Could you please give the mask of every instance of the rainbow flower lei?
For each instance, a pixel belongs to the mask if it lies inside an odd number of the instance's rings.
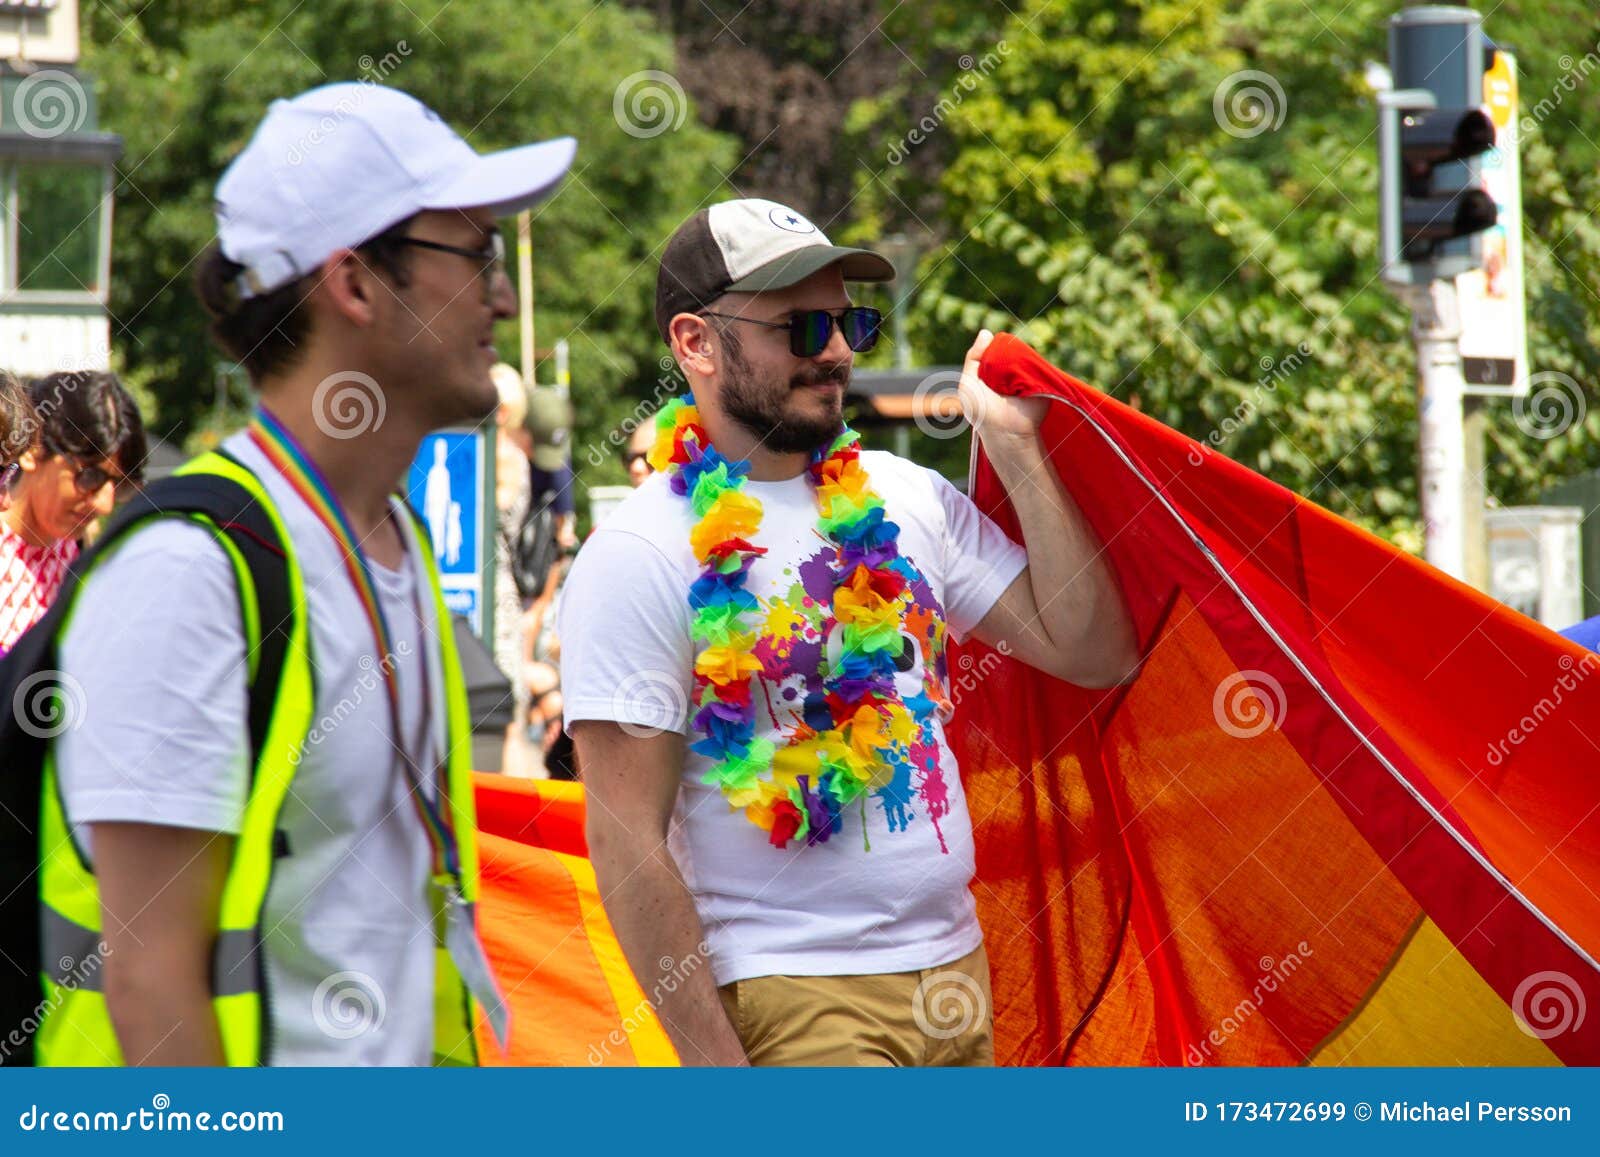
[[[824,732],[806,728],[781,754],[769,738],[755,736],[752,682],[763,666],[753,653],[758,599],[745,586],[752,563],[767,550],[752,543],[761,521],[761,502],[743,491],[750,463],[728,460],[712,446],[691,394],[670,401],[657,414],[657,439],[648,457],[652,467],[667,474],[674,492],[687,497],[698,520],[691,532],[691,549],[704,570],[689,588],[693,640],[706,644],[696,660],[691,722],[701,737],[690,748],[713,762],[702,782],[719,787],[732,808],[739,809],[781,849],[791,840],[822,843],[841,829],[843,809],[859,800],[864,819],[867,794],[888,785],[921,728],[894,688],[895,660],[902,648],[901,624],[912,599],[899,567],[898,525],[886,519],[883,499],[872,491],[859,460],[859,437],[846,425],[827,449],[815,452],[808,468],[819,507],[818,529],[836,548],[832,613],[840,628],[841,652],[822,680],[833,726]]]

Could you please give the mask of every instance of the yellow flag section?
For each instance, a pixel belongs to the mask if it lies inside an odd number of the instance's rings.
[[[1558,974],[1545,979],[1545,991],[1525,993],[1525,1000],[1536,1023],[1524,1024],[1460,954],[1432,921],[1422,917],[1386,972],[1353,1015],[1309,1059],[1312,1065],[1549,1066],[1562,1064],[1538,1035],[1558,1024],[1536,1014],[1544,1006],[1559,1010],[1564,988]]]
[[[474,779],[480,832],[481,888],[478,910],[479,931],[512,1015],[511,1037],[503,1053],[485,1021],[478,1025],[479,1052],[483,1065],[648,1066],[677,1065],[677,1055],[630,969],[606,917],[586,850],[582,786],[554,781],[532,781],[480,774]]]

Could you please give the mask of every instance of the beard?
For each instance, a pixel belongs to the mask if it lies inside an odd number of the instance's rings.
[[[840,388],[840,400],[849,383],[850,371],[848,364],[839,363],[810,369],[781,384],[758,376],[743,355],[742,348],[729,330],[722,334],[725,354],[725,375],[719,400],[726,416],[757,438],[763,448],[776,453],[808,453],[831,443],[843,425],[842,404],[830,408],[833,412],[820,416],[796,415],[786,412],[795,388],[836,381]]]

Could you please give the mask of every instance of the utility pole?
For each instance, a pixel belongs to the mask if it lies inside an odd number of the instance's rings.
[[[536,352],[534,319],[533,253],[530,210],[523,210],[517,214],[517,243],[521,370],[524,386],[531,388],[535,383],[535,366]]]

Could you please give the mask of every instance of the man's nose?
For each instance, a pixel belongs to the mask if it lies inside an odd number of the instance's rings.
[[[824,348],[812,359],[826,364],[849,363],[853,360],[853,352],[845,338],[840,324],[836,320],[832,326],[829,339]]]
[[[518,301],[516,291],[508,272],[503,269],[497,269],[492,273],[489,291],[489,303],[496,319],[510,318],[516,314]]]

